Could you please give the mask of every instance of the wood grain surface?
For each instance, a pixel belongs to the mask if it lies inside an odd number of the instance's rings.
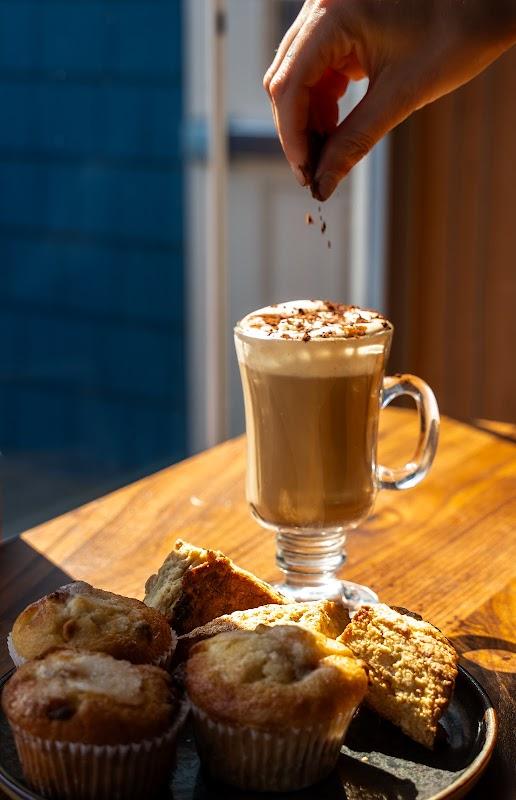
[[[386,492],[379,495],[373,516],[348,538],[348,563],[342,574],[373,587],[383,601],[412,609],[442,629],[454,642],[462,655],[462,663],[484,685],[497,709],[500,723],[499,740],[491,765],[470,797],[504,800],[514,797],[516,634],[516,446],[508,440],[444,418],[438,455],[429,477],[418,488],[405,492]],[[99,587],[141,598],[146,578],[158,568],[178,536],[199,545],[221,549],[242,565],[268,581],[280,577],[274,563],[274,539],[251,519],[244,497],[245,441],[239,437],[44,524],[0,546],[0,671],[10,667],[4,637],[24,605],[71,579],[83,579]],[[395,467],[412,456],[418,425],[413,411],[391,408],[382,413],[379,459],[383,463]]]

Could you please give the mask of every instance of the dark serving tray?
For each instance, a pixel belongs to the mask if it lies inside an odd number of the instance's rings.
[[[203,777],[189,725],[185,726],[180,737],[176,771],[168,786],[155,800],[218,800],[223,796],[228,800],[263,800],[267,797],[289,797],[298,800],[415,800],[440,800],[463,797],[474,785],[488,764],[496,738],[496,720],[494,710],[486,693],[466,670],[459,668],[454,695],[449,707],[442,719],[443,735],[433,753],[411,741],[396,728],[364,708],[360,709],[350,725],[336,770],[330,777],[316,786],[288,795],[266,795],[262,793],[242,792],[228,787],[210,785]],[[24,780],[7,720],[0,710],[0,787],[9,797],[24,800],[41,800],[41,796],[31,791]],[[12,671],[0,678],[0,690],[11,675]]]

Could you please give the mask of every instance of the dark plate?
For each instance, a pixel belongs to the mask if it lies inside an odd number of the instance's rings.
[[[394,727],[366,709],[360,709],[350,726],[337,768],[329,778],[315,787],[292,794],[281,796],[305,800],[392,800],[442,800],[446,798],[461,798],[471,789],[487,765],[494,746],[496,735],[496,718],[491,702],[479,684],[464,669],[460,668],[453,699],[442,721],[442,737],[433,753],[414,743]],[[177,769],[169,789],[162,792],[157,800],[217,800],[223,796],[229,800],[263,800],[267,795],[240,791],[209,785],[203,778],[188,724],[180,738]],[[24,781],[11,734],[5,717],[0,710],[0,786],[10,797],[25,800],[41,800],[40,796],[29,789]],[[0,689],[12,673],[12,671],[0,678]]]

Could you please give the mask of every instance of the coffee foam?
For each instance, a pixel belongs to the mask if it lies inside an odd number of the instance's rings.
[[[238,359],[240,364],[259,371],[293,377],[322,377],[355,376],[373,373],[382,367],[389,350],[392,326],[381,314],[354,306],[344,306],[323,301],[313,301],[301,300],[270,306],[248,314],[235,328]],[[277,323],[272,317],[279,317]]]
[[[269,306],[250,313],[237,326],[244,334],[259,338],[308,341],[314,339],[344,339],[355,338],[376,333],[390,326],[384,316],[376,311],[329,301],[315,300],[296,300]]]

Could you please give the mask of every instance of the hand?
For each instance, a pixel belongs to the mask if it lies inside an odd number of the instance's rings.
[[[300,184],[309,185],[316,199],[326,200],[334,191],[338,183],[381,137],[416,110],[473,78],[516,40],[516,0],[306,0],[298,17],[286,34],[264,79],[264,86],[270,96],[275,123],[284,152]],[[369,79],[368,92],[356,107],[339,125],[338,100],[346,90],[349,80]]]

